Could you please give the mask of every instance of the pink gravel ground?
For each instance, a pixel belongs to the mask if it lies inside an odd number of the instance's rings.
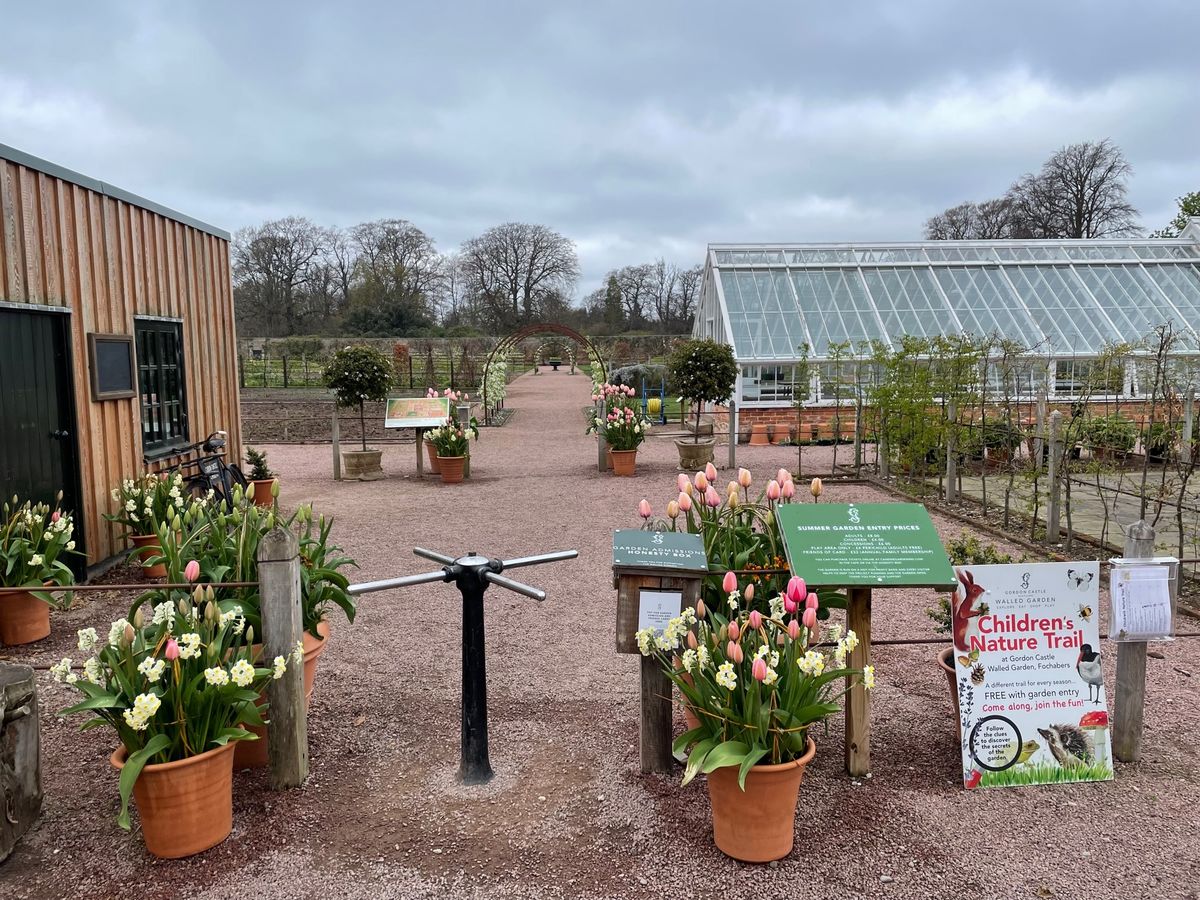
[[[968,792],[961,788],[958,749],[945,681],[930,645],[876,647],[878,682],[873,701],[872,778],[853,780],[843,772],[842,721],[832,719],[802,788],[794,853],[774,866],[747,866],[729,860],[713,848],[704,780],[682,789],[678,776],[641,776],[637,758],[638,660],[613,652],[614,604],[610,567],[611,531],[637,525],[635,506],[645,496],[660,510],[674,493],[675,449],[668,439],[652,437],[639,453],[637,478],[619,479],[596,471],[594,441],[582,434],[589,381],[563,372],[518,378],[508,399],[517,416],[503,429],[485,429],[472,454],[473,479],[458,487],[416,477],[412,445],[385,451],[386,481],[334,483],[328,447],[268,447],[286,506],[308,500],[337,519],[336,535],[359,563],[358,581],[428,570],[410,548],[509,556],[576,547],[579,559],[513,573],[550,593],[544,605],[493,587],[487,605],[491,759],[497,778],[481,788],[457,785],[460,615],[455,589],[438,584],[365,596],[355,626],[336,623],[310,715],[311,778],[303,789],[272,794],[259,774],[240,773],[235,783],[235,830],[224,844],[190,861],[158,862],[115,826],[116,775],[106,764],[114,736],[55,716],[72,695],[42,675],[45,808],[40,822],[0,871],[0,897],[681,897],[1195,897],[1200,874],[1194,831],[1200,817],[1196,642],[1159,645],[1164,659],[1150,659],[1144,761],[1118,767],[1115,783]],[[927,591],[878,592],[873,626],[876,639],[930,637]],[[738,459],[760,479],[795,460],[795,447],[740,448]],[[119,613],[125,602],[110,600],[56,617],[59,635]],[[892,499],[866,485],[835,485],[823,498],[835,502]],[[1109,692],[1113,689],[1114,647],[1105,643]],[[52,662],[57,653],[34,649],[25,658]],[[962,526],[937,519],[944,538]]]

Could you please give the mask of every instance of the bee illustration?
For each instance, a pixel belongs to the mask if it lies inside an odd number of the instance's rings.
[[[1090,621],[1093,611],[1091,606],[1087,604],[1084,604],[1079,607],[1079,615],[1083,621]]]
[[[1067,569],[1067,576],[1069,586],[1075,589],[1081,589],[1090,584],[1094,577],[1095,572],[1079,572],[1073,569]]]
[[[978,686],[982,686],[985,681],[986,671],[982,663],[976,663],[972,668],[970,672],[970,678],[973,685]]]

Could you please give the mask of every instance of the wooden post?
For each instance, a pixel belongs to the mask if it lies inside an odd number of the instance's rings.
[[[664,773],[670,772],[675,760],[671,754],[672,734],[672,716],[671,701],[673,685],[657,660],[651,657],[640,657],[640,734],[639,738],[641,773],[655,772]]]
[[[597,432],[598,458],[598,471],[602,473],[608,470],[607,444],[601,427]],[[596,401],[596,417],[603,423],[605,415],[605,405],[603,400]]]
[[[416,465],[418,477],[423,477],[424,451],[424,440],[423,436],[426,429],[418,427],[414,429],[416,438]]]
[[[263,659],[268,663],[277,656],[288,657],[288,667],[283,677],[269,682],[267,689],[269,754],[272,786],[277,789],[299,786],[306,780],[308,773],[308,753],[303,665],[294,661],[292,655],[303,634],[299,573],[298,539],[290,530],[277,526],[262,538],[258,551],[258,567],[261,601]]]
[[[845,713],[845,747],[846,769],[851,776],[862,776],[870,773],[870,692],[859,682],[846,694]],[[870,632],[871,588],[858,587],[848,589],[847,627],[854,632],[859,642],[850,654],[847,663],[849,668],[860,669],[870,664]]]
[[[33,670],[29,666],[0,664],[0,863],[12,853],[17,842],[31,827],[39,814],[42,801],[41,768],[39,752],[40,732],[36,683]]]
[[[862,459],[862,436],[863,412],[861,391],[858,391],[856,399],[854,427],[854,458],[855,474],[856,478],[861,477]],[[799,433],[797,435],[799,441]]]
[[[880,477],[887,480],[890,476],[890,465],[889,450],[887,436],[886,420],[882,420],[880,424],[879,438],[876,450],[877,461]]]
[[[466,404],[456,406],[457,421],[468,435],[467,451],[464,461],[464,479],[470,479],[470,464],[471,460],[470,449],[470,436],[467,430],[470,419],[470,406]]]
[[[1045,444],[1044,439],[1047,415],[1047,395],[1045,389],[1039,388],[1037,394],[1035,418],[1035,434],[1033,444],[1034,465],[1040,467],[1045,464],[1044,455]]]
[[[1146,642],[1117,642],[1116,694],[1114,704],[1114,724],[1112,734],[1113,756],[1124,762],[1133,762],[1141,759],[1141,745],[1144,722],[1144,710],[1147,646]],[[1155,528],[1140,519],[1127,529],[1123,555],[1125,560],[1143,560],[1152,558],[1154,554]]]
[[[1193,437],[1195,425],[1194,396],[1194,388],[1188,388],[1185,394],[1183,409],[1183,429],[1179,452],[1184,460],[1189,460],[1194,450],[1195,443]]]
[[[333,457],[333,466],[334,480],[338,481],[342,480],[341,467],[340,444],[340,425],[337,407],[335,403],[333,410],[331,425],[331,433]]]
[[[729,400],[729,436],[728,459],[728,468],[732,470],[737,468],[736,457],[737,431],[737,413],[735,400]]]
[[[1058,542],[1061,529],[1061,520],[1060,499],[1061,489],[1059,467],[1061,463],[1065,463],[1061,433],[1062,412],[1055,410],[1049,415],[1049,441],[1047,465],[1047,475],[1049,490],[1049,498],[1047,510],[1045,543],[1054,544]]]
[[[957,468],[955,431],[957,416],[956,400],[950,399],[947,406],[947,420],[949,424],[946,441],[946,501],[951,502],[957,501]]]

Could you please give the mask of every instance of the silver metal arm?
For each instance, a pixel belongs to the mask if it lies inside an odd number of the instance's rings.
[[[415,547],[412,552],[418,556],[446,565],[450,565],[456,562],[454,558],[423,548]]]
[[[513,580],[492,572],[484,572],[484,578],[489,582],[508,589],[541,602],[546,599],[546,592]]]
[[[576,558],[579,551],[571,550],[548,553],[502,561],[503,569],[508,569]]]
[[[411,586],[446,580],[446,575],[444,571],[438,571],[357,584],[350,585],[346,592],[352,595],[357,595],[395,588]]]

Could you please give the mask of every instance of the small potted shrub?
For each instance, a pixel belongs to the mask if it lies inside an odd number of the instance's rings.
[[[982,443],[989,461],[995,463],[1002,463],[1011,461],[1021,442],[1022,436],[1020,429],[1006,419],[986,419],[982,427]]]
[[[16,503],[5,502],[0,509],[0,586],[27,590],[0,593],[0,645],[20,645],[40,640],[50,635],[50,606],[58,603],[48,588],[73,584],[73,572],[63,561],[63,557],[74,550],[73,523],[71,515],[60,510],[56,504],[62,500],[60,494],[53,509],[48,504]]]
[[[1085,434],[1094,458],[1098,460],[1126,459],[1136,444],[1138,433],[1135,423],[1119,414],[1094,417],[1085,424]]]
[[[447,419],[446,423],[430,432],[430,440],[436,451],[441,478],[444,484],[457,484],[463,481],[466,458],[469,453],[469,442],[472,435],[478,440],[477,420],[473,417],[465,427],[452,418]]]
[[[131,555],[139,558],[147,577],[162,578],[167,574],[163,560],[164,542],[163,535],[168,535],[167,540],[172,540],[179,530],[178,519],[191,503],[197,502],[186,493],[183,476],[178,472],[169,474],[147,473],[136,478],[123,480],[120,486],[112,490],[111,496],[117,505],[117,512],[103,515],[105,519],[124,527],[135,549]]]
[[[254,737],[243,725],[264,723],[258,697],[272,678],[280,678],[299,659],[299,648],[287,658],[278,655],[267,667],[256,667],[252,658],[253,629],[242,618],[220,614],[210,586],[188,591],[155,591],[145,597],[153,607],[152,617],[137,608],[132,619],[113,622],[105,641],[90,627],[79,632],[78,648],[88,656],[77,675],[69,657],[52,667],[52,675],[85,695],[83,701],[63,711],[89,715],[85,728],[108,724],[121,742],[110,761],[118,771],[121,801],[118,825],[130,829],[129,804],[131,794],[141,814],[141,831],[148,851],[158,857],[178,858],[197,854],[223,841],[232,829],[232,779],[235,743]]]
[[[674,751],[689,750],[683,783],[706,773],[711,801],[715,844],[722,852],[740,861],[763,862],[784,858],[792,849],[799,787],[817,747],[809,732],[837,711],[850,681],[860,679],[867,689],[874,687],[874,668],[848,669],[845,658],[859,643],[853,632],[841,633],[840,626],[819,627],[817,598],[798,577],[790,580],[778,615],[747,608],[735,574],[729,571],[724,577],[725,601],[710,608],[702,601],[672,620],[661,633],[649,627],[636,634],[641,654],[655,658],[680,692],[698,722],[675,741]]]
[[[336,352],[324,372],[325,383],[335,394],[337,405],[343,407],[358,406],[361,432],[361,450],[342,451],[345,478],[363,480],[376,480],[384,477],[381,465],[382,450],[367,449],[365,407],[366,401],[379,402],[386,400],[393,381],[391,363],[384,354],[370,347],[360,346],[345,348]]]
[[[259,506],[268,507],[272,506],[278,497],[278,475],[269,468],[266,453],[250,447],[245,450],[246,460],[250,469],[248,478],[253,488],[252,498],[254,503]]]
[[[1177,433],[1164,422],[1155,422],[1142,430],[1142,440],[1144,451],[1150,462],[1157,464],[1163,464],[1168,461]]]
[[[681,469],[697,470],[712,460],[715,437],[700,439],[701,414],[704,403],[727,403],[735,388],[738,371],[732,347],[709,340],[692,340],[682,344],[672,352],[668,365],[669,389],[694,406],[695,414],[693,439],[676,440]]]

